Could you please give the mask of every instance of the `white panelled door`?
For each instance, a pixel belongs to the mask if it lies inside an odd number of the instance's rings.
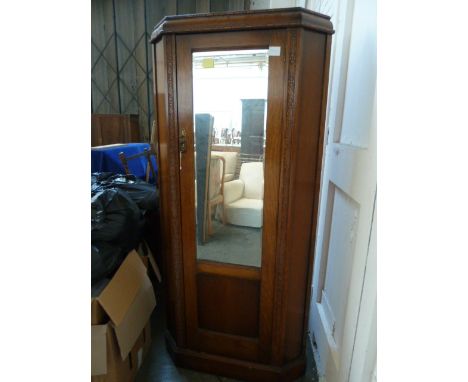
[[[325,376],[327,382],[364,382],[376,380],[375,366],[376,360],[376,264],[375,241],[376,149],[376,0],[340,0],[326,1],[316,0],[309,3],[311,9],[330,15],[336,31],[332,49],[330,85],[327,120],[328,135],[326,145],[313,280],[310,319],[310,326],[317,348],[319,372]]]

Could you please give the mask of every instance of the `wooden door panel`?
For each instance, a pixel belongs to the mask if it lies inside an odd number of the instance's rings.
[[[197,281],[198,307],[197,305],[199,327],[201,328],[223,333],[249,337],[258,337],[259,333],[258,326],[260,291],[260,284],[259,280],[252,280],[213,274],[197,273]]]
[[[367,148],[369,144],[370,133],[369,128],[369,118],[373,112],[374,102],[373,98],[376,90],[377,61],[376,48],[376,36],[375,1],[363,0],[356,0],[353,21],[351,46],[349,51],[348,68],[353,74],[347,77],[344,98],[342,121],[341,125],[335,132],[335,142],[362,148]]]
[[[322,282],[319,288],[321,289],[321,302],[323,303],[327,321],[327,326],[331,328],[331,334],[337,347],[342,344],[343,325],[346,305],[342,303],[342,296],[345,295],[349,287],[354,252],[356,240],[356,232],[359,216],[359,204],[338,188],[331,182],[330,186],[333,190],[332,207],[332,216],[330,221],[325,228],[330,236],[328,247],[322,253],[324,259],[322,264],[325,272]]]

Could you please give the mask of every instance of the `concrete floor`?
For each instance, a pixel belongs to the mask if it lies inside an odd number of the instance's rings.
[[[201,259],[233,264],[261,267],[261,250],[262,230],[259,228],[245,227],[228,224],[224,225],[213,219],[213,234],[208,237],[208,241],[202,245],[197,245],[197,258]]]
[[[158,303],[151,319],[152,323],[152,342],[150,351],[146,357],[136,378],[136,382],[186,382],[190,381],[197,382],[201,381],[212,382],[236,382],[237,380],[232,379],[176,367],[165,348],[164,336],[166,316],[164,306],[162,291],[158,291],[157,295]],[[319,382],[315,362],[312,355],[312,348],[308,342],[307,353],[307,367],[305,375],[296,382]]]

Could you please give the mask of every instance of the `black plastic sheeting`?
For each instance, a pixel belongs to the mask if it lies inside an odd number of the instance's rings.
[[[91,189],[92,196],[101,191],[108,189],[119,189],[126,192],[131,199],[136,202],[139,208],[145,211],[148,210],[153,210],[157,208],[159,199],[159,191],[155,186],[137,178],[132,175],[125,175],[109,173],[93,173],[91,178],[92,182]]]
[[[112,275],[118,268],[128,253],[137,247],[141,240],[144,232],[145,220],[144,216],[146,212],[157,209],[159,193],[155,186],[140,180],[132,176],[116,175],[109,173],[92,173],[91,200],[91,280],[92,284]]]
[[[93,244],[91,246],[91,286],[95,285],[102,280],[112,275],[118,268],[124,259],[125,255],[122,251],[120,247],[111,245],[104,242]]]

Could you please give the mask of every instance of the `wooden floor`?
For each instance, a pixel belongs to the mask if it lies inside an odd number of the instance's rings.
[[[212,382],[234,382],[238,380],[203,373],[181,368],[175,366],[166,350],[164,341],[165,321],[165,316],[164,302],[162,290],[157,291],[158,304],[152,316],[152,340],[151,349],[143,363],[136,379],[137,382],[197,382],[201,381]],[[296,381],[300,382],[319,382],[317,374],[315,362],[313,358],[310,343],[308,343],[307,356],[307,367],[306,374],[301,378]]]

